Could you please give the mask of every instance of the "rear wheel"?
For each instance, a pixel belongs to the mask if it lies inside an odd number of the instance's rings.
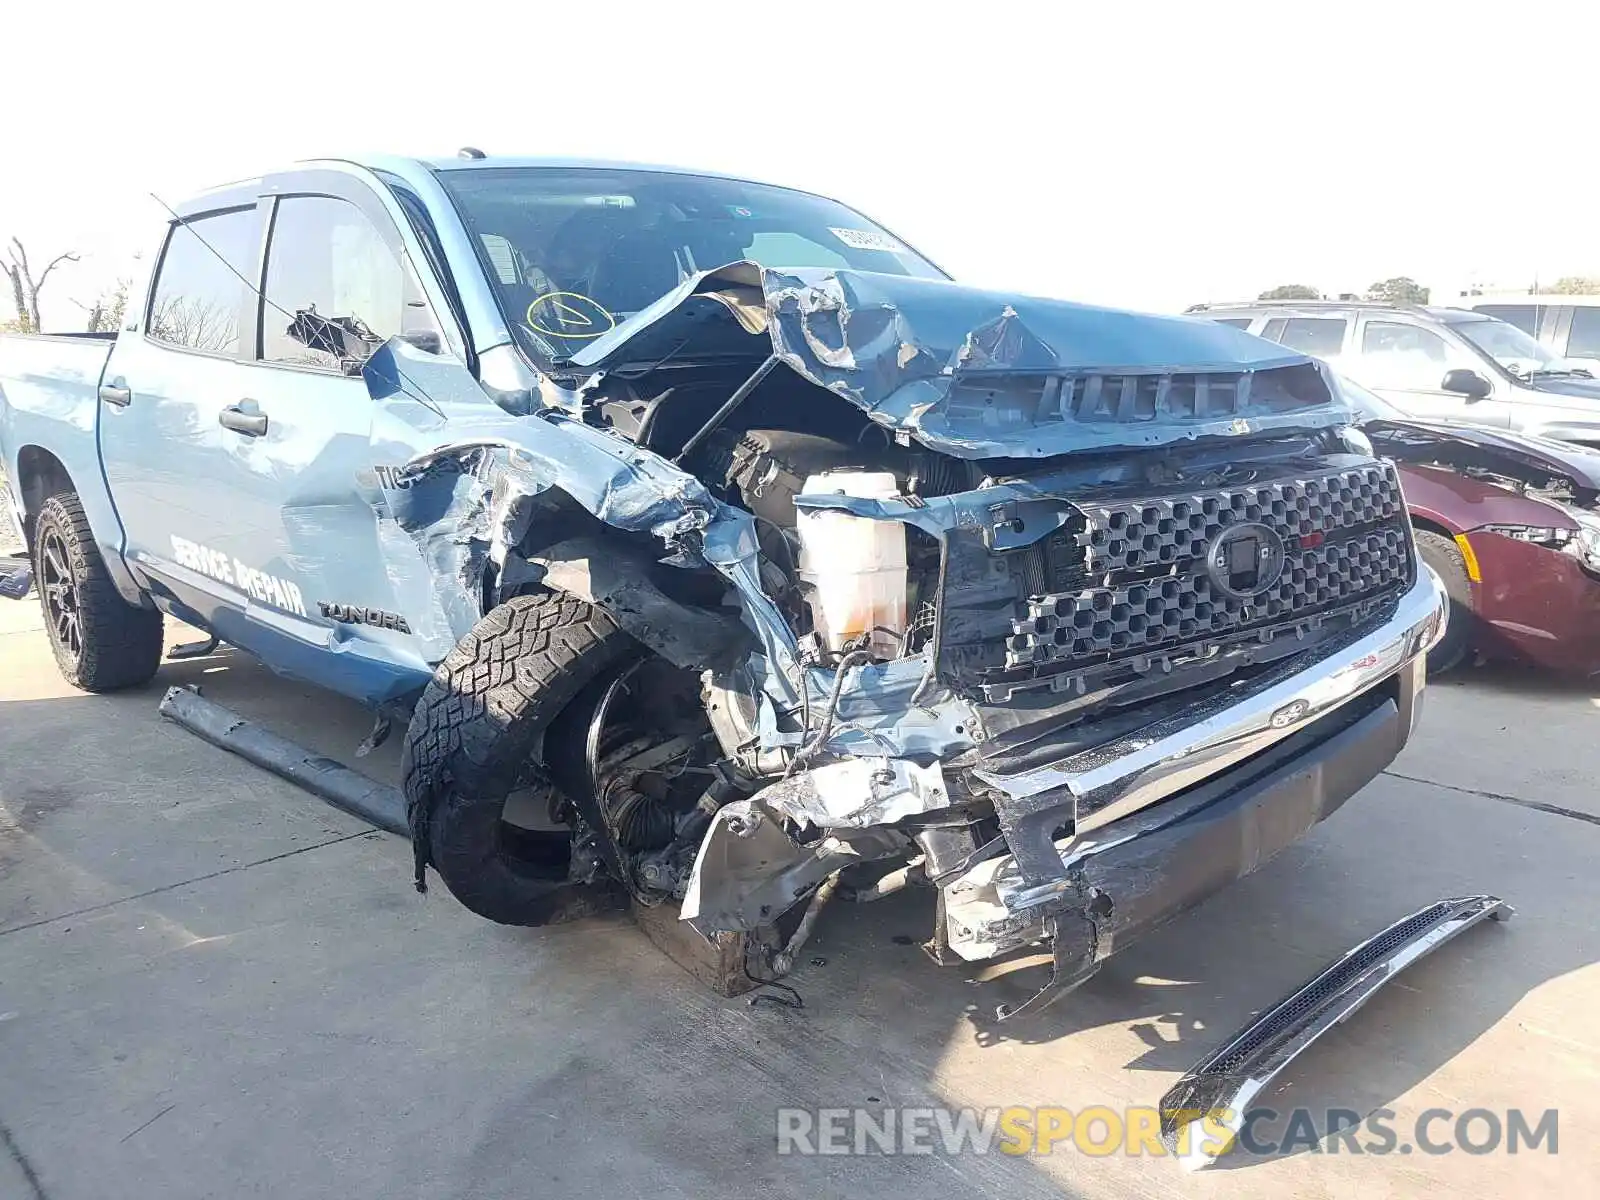
[[[1459,666],[1470,650],[1475,619],[1470,600],[1470,583],[1463,556],[1452,538],[1430,530],[1418,529],[1415,533],[1418,550],[1424,562],[1434,570],[1444,584],[1450,603],[1447,629],[1444,635],[1428,654],[1427,663],[1429,675],[1441,675]]]
[[[61,674],[70,684],[91,692],[106,692],[140,685],[151,679],[160,665],[163,641],[161,612],[128,604],[113,585],[76,495],[63,493],[45,499],[34,527],[35,577],[50,643]]]

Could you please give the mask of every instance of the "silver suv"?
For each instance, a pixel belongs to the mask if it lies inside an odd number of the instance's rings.
[[[1405,411],[1421,418],[1508,429],[1600,447],[1600,382],[1511,324],[1480,313],[1455,308],[1398,306],[1372,302],[1314,301],[1262,302],[1248,304],[1200,305],[1187,310],[1192,314],[1228,324],[1317,357]]]

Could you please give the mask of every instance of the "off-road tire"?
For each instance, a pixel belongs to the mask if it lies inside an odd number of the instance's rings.
[[[131,605],[122,598],[110,578],[78,498],[68,491],[50,496],[42,503],[33,531],[35,585],[39,593],[47,633],[58,668],[68,683],[87,692],[102,693],[138,686],[150,681],[160,666],[163,652],[163,620],[159,610]],[[51,607],[55,600],[46,583],[58,576],[58,566],[64,566],[75,612],[80,645],[75,650]],[[65,562],[47,562],[47,553]]]
[[[1415,535],[1419,553],[1425,563],[1434,570],[1444,584],[1449,598],[1449,615],[1446,633],[1427,655],[1427,665],[1429,676],[1439,676],[1459,666],[1471,648],[1476,617],[1471,606],[1469,577],[1462,554],[1453,540],[1445,535],[1428,530],[1416,530]]]
[[[542,733],[584,687],[643,649],[601,610],[569,595],[546,593],[516,597],[494,608],[463,638],[439,666],[412,714],[401,759],[420,891],[426,866],[432,865],[454,896],[474,913],[501,924],[535,926],[573,919],[617,906],[624,898],[619,885],[603,879],[591,884],[569,883],[564,858],[554,862],[518,851],[517,838],[508,839],[501,819],[507,795],[516,788]]]

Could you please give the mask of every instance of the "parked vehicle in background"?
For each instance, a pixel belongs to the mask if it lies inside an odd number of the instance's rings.
[[[1516,327],[1481,313],[1441,307],[1404,307],[1374,302],[1287,301],[1195,306],[1190,312],[1252,333],[1316,357],[1413,416],[1428,420],[1482,425],[1600,447],[1600,382]]]
[[[1378,453],[1395,460],[1422,559],[1439,575],[1452,599],[1448,631],[1429,654],[1429,673],[1446,672],[1474,652],[1486,658],[1519,661],[1561,673],[1589,676],[1600,670],[1600,451],[1504,430],[1415,419],[1348,379],[1342,383]]]
[[[1437,580],[1419,566],[1394,466],[1374,458],[1328,370],[1302,354],[1198,319],[1124,312],[963,286],[861,213],[811,194],[683,170],[473,157],[318,162],[204,194],[173,215],[147,294],[114,341],[0,337],[0,441],[62,672],[92,691],[141,683],[157,669],[163,611],[204,627],[270,665],[410,719],[403,765],[419,885],[432,865],[463,904],[498,922],[545,925],[627,898],[772,949],[851,873],[868,894],[917,883],[940,893],[927,946],[941,963],[1054,943],[1054,976],[1034,1007],[1090,976],[1106,955],[1257,866],[1328,815],[1390,762],[1408,739],[1447,604]]]
[[[1600,379],[1600,295],[1528,294],[1503,296],[1463,297],[1456,306],[1505,321],[1534,337],[1556,355],[1563,357],[1572,367],[1586,369]]]

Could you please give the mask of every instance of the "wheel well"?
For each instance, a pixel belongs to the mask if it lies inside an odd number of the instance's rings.
[[[49,451],[36,445],[28,445],[21,448],[17,457],[17,485],[23,504],[21,517],[27,542],[31,550],[34,524],[43,503],[50,496],[63,491],[75,490],[69,473],[57,457]]]
[[[1425,518],[1413,516],[1409,519],[1416,530],[1426,530],[1440,535],[1454,541],[1456,532],[1435,521]]]

